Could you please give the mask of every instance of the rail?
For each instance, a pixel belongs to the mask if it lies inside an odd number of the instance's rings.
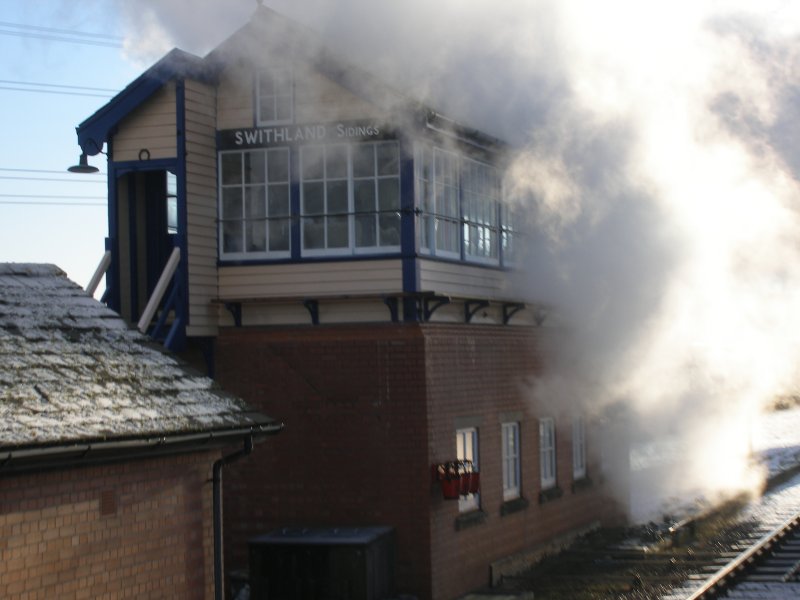
[[[720,593],[727,588],[753,564],[755,560],[769,552],[788,535],[800,526],[800,514],[797,514],[768,534],[716,573],[700,588],[685,600],[702,600],[719,597]]]
[[[176,271],[180,260],[180,251],[179,247],[175,247],[172,252],[145,308],[141,316],[137,325],[140,332],[146,333]]]
[[[106,273],[111,263],[112,256],[111,251],[107,250],[104,254],[93,275],[86,287],[85,290],[89,295],[93,297],[102,278]]]

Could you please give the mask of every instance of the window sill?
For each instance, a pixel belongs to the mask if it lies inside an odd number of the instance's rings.
[[[557,499],[563,495],[563,491],[558,487],[553,487],[541,491],[539,495],[539,504],[543,504]]]
[[[455,520],[455,530],[459,531],[480,525],[486,522],[488,517],[488,515],[479,509],[459,515]]]
[[[500,506],[500,515],[504,516],[518,512],[527,509],[529,505],[529,501],[523,497],[519,497],[514,499],[506,501]]]
[[[580,491],[588,489],[593,487],[594,483],[587,475],[581,478],[576,480],[572,483],[571,489],[572,493],[576,493]]]

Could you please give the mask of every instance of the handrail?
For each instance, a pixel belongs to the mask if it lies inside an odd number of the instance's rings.
[[[175,247],[172,252],[145,308],[137,325],[139,331],[145,333],[150,324],[165,293],[177,269],[180,259],[180,247]]]
[[[111,251],[107,250],[104,254],[85,290],[89,295],[93,297],[102,278],[107,271],[111,263],[112,256]]]

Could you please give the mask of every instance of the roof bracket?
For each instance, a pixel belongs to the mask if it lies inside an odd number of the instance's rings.
[[[308,311],[310,315],[311,319],[313,325],[319,325],[319,305],[318,300],[314,299],[303,299],[303,305]]]
[[[489,307],[489,301],[485,300],[466,300],[464,303],[464,311],[465,323],[470,323],[475,314],[480,310]]]
[[[383,303],[387,306],[390,312],[392,322],[396,324],[399,320],[398,305],[398,298],[395,296],[387,296],[383,298]]]
[[[450,297],[444,296],[431,295],[422,297],[421,299],[423,307],[423,321],[427,322],[435,311],[442,306],[450,303]]]
[[[503,318],[503,324],[506,325],[515,314],[521,310],[526,309],[526,304],[519,302],[514,303],[504,303],[502,308]]]
[[[224,306],[231,314],[234,320],[235,327],[242,327],[242,306],[241,302],[225,302]]]

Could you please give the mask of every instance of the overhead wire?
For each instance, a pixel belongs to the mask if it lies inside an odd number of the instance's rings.
[[[64,29],[0,21],[0,35],[6,35],[70,43],[117,48],[122,47],[122,38],[107,34],[80,31],[73,29]]]

